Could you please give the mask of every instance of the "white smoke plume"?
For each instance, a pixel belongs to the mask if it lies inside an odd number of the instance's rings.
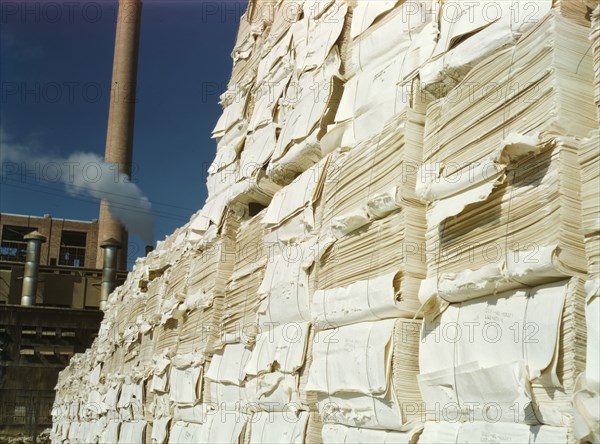
[[[122,223],[129,232],[138,236],[148,245],[153,244],[155,217],[151,210],[151,203],[136,184],[131,182],[125,174],[119,173],[116,165],[105,161],[102,157],[92,153],[77,152],[66,158],[40,155],[28,147],[10,142],[4,132],[0,131],[0,159],[2,180],[8,183],[17,181],[24,182],[38,181],[42,185],[49,182],[63,183],[66,191],[70,196],[90,197],[98,199],[104,199],[108,202],[111,215]]]

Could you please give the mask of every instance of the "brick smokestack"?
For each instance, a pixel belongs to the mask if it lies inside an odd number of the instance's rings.
[[[119,0],[115,42],[109,114],[105,155],[105,160],[118,165],[119,171],[131,177],[136,87],[140,29],[142,5],[141,0]],[[100,207],[98,240],[111,238],[119,242],[122,247],[119,251],[117,261],[117,269],[125,270],[127,266],[127,255],[128,233],[120,222],[112,218],[107,200],[102,199]],[[96,268],[102,268],[104,255],[102,249],[98,248],[96,264]]]

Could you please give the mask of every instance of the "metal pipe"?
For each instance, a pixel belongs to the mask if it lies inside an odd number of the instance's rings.
[[[35,306],[41,251],[41,244],[46,241],[46,237],[36,231],[34,231],[23,237],[27,242],[26,258],[22,290],[21,305],[26,306]]]
[[[118,251],[121,247],[121,243],[113,238],[108,239],[103,241],[100,246],[104,251],[103,267],[101,287],[100,304],[100,309],[105,311],[109,295],[114,291],[116,284],[117,262]]]

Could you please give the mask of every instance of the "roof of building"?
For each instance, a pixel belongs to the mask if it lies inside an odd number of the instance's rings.
[[[27,215],[10,213],[6,213],[2,212],[4,213],[0,213],[0,216],[7,216],[27,218],[42,219],[49,219],[66,221],[70,222],[87,223],[91,224],[94,223],[98,223],[98,219],[88,220],[80,220],[64,218],[55,218],[50,215],[39,216],[31,215]]]

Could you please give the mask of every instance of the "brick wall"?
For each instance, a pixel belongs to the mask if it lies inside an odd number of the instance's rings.
[[[6,214],[0,214],[0,235],[2,234],[4,226],[7,225],[36,228],[42,235],[46,236],[47,240],[42,246],[40,261],[41,265],[52,265],[52,259],[55,259],[57,265],[59,262],[59,257],[61,242],[62,231],[74,231],[86,233],[86,252],[83,266],[86,268],[96,268],[96,260],[98,245],[98,221],[77,221],[65,219],[56,219],[49,217],[44,217],[26,216]]]

